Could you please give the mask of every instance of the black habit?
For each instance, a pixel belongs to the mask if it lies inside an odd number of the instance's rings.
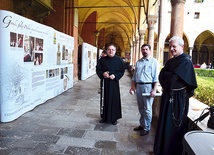
[[[112,123],[123,117],[122,116],[121,104],[120,91],[119,82],[120,78],[124,75],[125,69],[124,63],[122,59],[118,56],[110,57],[107,56],[100,59],[99,60],[96,67],[96,72],[99,78],[103,81],[104,87],[104,92],[101,91],[101,97],[103,93],[103,100],[104,104],[102,114],[101,116],[104,122],[108,123]],[[113,74],[115,75],[115,79],[112,80],[108,78],[104,78],[103,75],[104,72],[108,71],[109,71],[109,75]],[[102,101],[102,96],[101,99]]]
[[[194,70],[192,62],[187,54],[182,54],[177,57],[168,60],[164,67],[161,71],[159,75],[159,81],[163,89],[163,95],[162,93],[160,112],[157,129],[156,128],[156,133],[154,147],[154,151],[155,155],[181,155],[183,150],[182,143],[183,137],[187,130],[188,125],[187,122],[187,117],[189,105],[189,99],[194,93],[194,89],[197,88],[197,84]]]

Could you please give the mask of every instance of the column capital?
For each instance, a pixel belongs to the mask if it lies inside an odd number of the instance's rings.
[[[149,28],[153,28],[154,26],[157,21],[158,17],[157,15],[148,15],[147,18],[147,23],[149,27]]]
[[[144,30],[139,30],[138,32],[140,37],[145,35],[146,31]]]
[[[193,47],[189,47],[189,50],[193,50]]]
[[[97,38],[99,35],[99,31],[95,31],[94,34]]]
[[[139,40],[139,36],[136,36],[135,39],[136,42],[140,41]]]

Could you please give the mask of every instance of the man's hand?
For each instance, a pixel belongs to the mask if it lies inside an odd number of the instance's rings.
[[[156,89],[152,89],[151,93],[150,91],[150,96],[153,97],[155,97],[156,93]]]
[[[114,78],[115,80],[115,75],[113,74],[108,77],[113,80]]]
[[[104,78],[109,78],[109,71],[107,71],[103,73]]]
[[[136,92],[135,88],[130,88],[129,93],[132,95],[136,93]]]

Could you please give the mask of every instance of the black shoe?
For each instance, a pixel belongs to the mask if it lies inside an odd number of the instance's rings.
[[[140,132],[140,136],[144,136],[150,133],[148,132],[150,131],[146,131],[144,130]]]
[[[106,122],[102,119],[98,122],[100,123],[104,123]]]
[[[117,121],[111,123],[114,125],[117,125]]]
[[[144,128],[140,126],[137,127],[132,130],[136,131],[140,131],[144,130]]]

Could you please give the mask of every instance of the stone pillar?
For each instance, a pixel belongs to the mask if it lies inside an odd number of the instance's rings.
[[[176,35],[177,36],[183,37],[183,26],[184,10],[184,5],[186,0],[171,0],[171,5],[172,9],[170,10],[172,10],[171,15],[171,26],[170,33],[171,37]]]
[[[130,65],[133,65],[133,59],[132,61],[133,55],[132,44],[131,46],[130,44]]]
[[[166,15],[165,15],[164,11],[166,7],[165,1],[163,0],[161,0],[159,4],[159,10],[158,25],[158,38],[157,49],[157,53],[156,57],[159,61],[161,66],[163,65],[163,60],[164,50],[163,52],[165,39],[164,36],[164,23]]]
[[[95,45],[98,49],[98,43],[99,31],[97,31],[94,33],[95,37]]]
[[[189,47],[189,52],[190,50],[189,54],[191,57],[192,60],[192,53],[193,47]]]
[[[139,30],[139,53],[138,58],[139,60],[142,56],[141,47],[144,43],[145,30]]]
[[[133,60],[133,46],[132,48],[133,45],[131,43],[130,48],[130,65],[134,65]]]
[[[186,1],[187,0],[171,0],[171,8],[172,6],[171,11],[172,9],[171,16],[171,22],[170,37],[175,36],[180,36],[182,39],[183,35],[183,26],[184,10],[184,5]],[[171,58],[172,57],[171,52],[169,52],[169,57],[167,58]]]
[[[198,48],[197,53],[197,64],[200,64],[200,60],[199,62],[200,58],[199,60],[200,56],[200,50],[199,49],[201,48]]]
[[[135,52],[136,50],[135,55],[135,60],[137,61],[140,53],[139,46],[139,37],[136,37],[135,46]]]
[[[78,10],[73,8],[76,6],[78,6],[78,0],[68,0],[64,2],[61,1],[54,1],[55,5],[60,8],[63,8],[58,6],[60,6],[64,3],[65,7],[70,9],[64,9],[66,10],[62,11],[63,12],[65,12],[59,15],[64,17],[63,26],[63,32],[69,35],[74,37],[74,49],[72,52],[72,60],[68,60],[71,61],[72,61],[74,66],[73,70],[73,74],[74,82],[77,81],[78,81]],[[60,17],[57,16],[52,17],[58,20],[54,20],[57,22],[61,22],[58,18]],[[60,10],[57,10],[57,12],[60,12]],[[60,30],[59,28],[58,30]],[[60,2],[60,5],[59,4]]]
[[[150,46],[151,46],[152,54],[153,56],[154,42],[154,33],[155,27],[154,26],[157,21],[157,16],[155,15],[148,15],[147,19],[148,29],[148,40],[147,41]]]
[[[73,21],[75,21],[70,19],[74,19],[74,9],[65,9],[65,17],[64,32],[69,35],[73,35],[73,29],[72,29],[74,24]],[[65,3],[65,7],[67,8],[71,8],[75,5],[70,1],[66,1]]]
[[[135,41],[134,40],[132,46],[133,44],[132,48],[133,50],[131,51],[133,51],[132,55],[133,65],[135,65],[136,61],[136,59],[135,54],[136,56],[135,51]]]

